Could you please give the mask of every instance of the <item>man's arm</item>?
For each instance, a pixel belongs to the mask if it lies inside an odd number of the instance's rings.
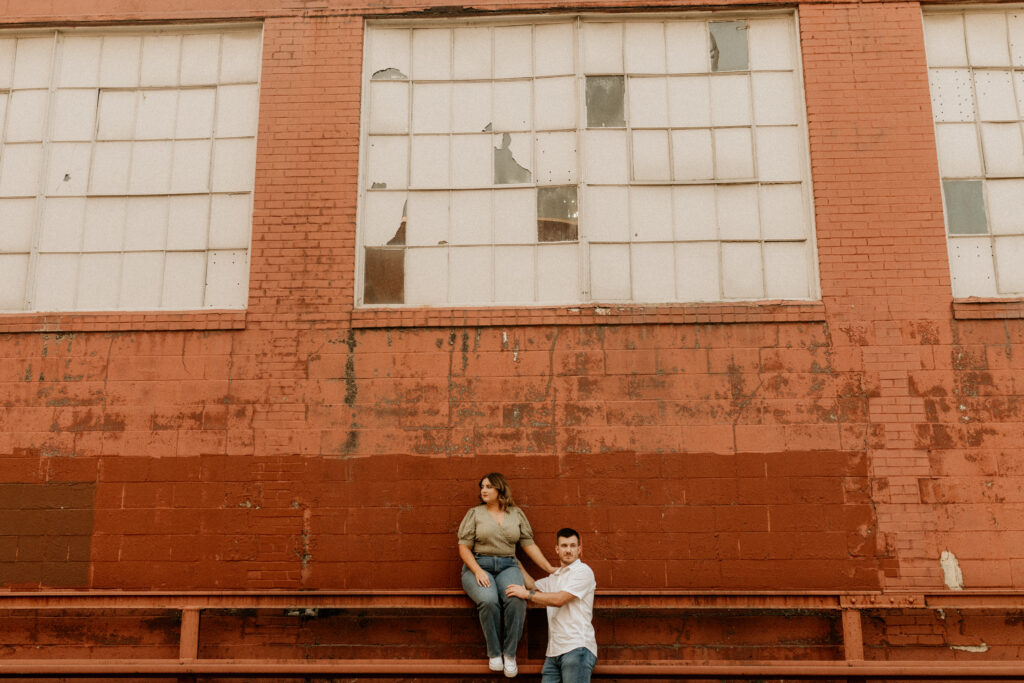
[[[517,597],[542,606],[551,606],[560,607],[578,597],[566,591],[548,592],[537,591],[533,589],[528,590],[526,587],[514,584],[507,587],[506,591],[506,595],[510,597]]]

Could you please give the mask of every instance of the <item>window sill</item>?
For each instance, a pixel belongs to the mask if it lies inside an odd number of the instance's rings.
[[[1018,299],[996,299],[969,298],[954,301],[952,307],[954,320],[981,320],[1020,319],[1024,318],[1024,300]]]
[[[419,327],[456,327],[544,325],[683,324],[709,324],[787,322],[813,322],[825,320],[825,306],[820,302],[795,302],[768,301],[753,303],[635,305],[621,304],[535,307],[437,308],[357,308],[352,312],[352,326],[356,328]]]
[[[0,314],[0,333],[79,332],[164,331],[197,330],[225,330],[244,329],[246,322],[246,310],[206,310],[181,312],[168,311],[136,312],[131,311],[18,313]]]

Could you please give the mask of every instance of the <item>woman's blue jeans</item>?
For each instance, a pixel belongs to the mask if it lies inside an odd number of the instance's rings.
[[[485,588],[478,585],[474,574],[464,564],[461,576],[463,587],[466,593],[476,604],[479,618],[486,642],[487,656],[491,658],[503,655],[514,657],[524,628],[527,602],[519,598],[505,596],[505,589],[512,584],[524,585],[524,578],[515,557],[504,557],[475,555],[477,563],[490,577],[490,586]],[[500,636],[504,624],[504,637]]]

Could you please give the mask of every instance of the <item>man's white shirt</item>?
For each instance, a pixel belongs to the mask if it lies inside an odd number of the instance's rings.
[[[546,606],[549,634],[546,657],[556,657],[581,647],[585,647],[597,656],[597,646],[595,632],[592,624],[593,602],[596,586],[596,581],[592,570],[579,559],[569,565],[561,567],[549,576],[536,581],[536,589],[546,593],[568,592],[576,597],[560,607]]]

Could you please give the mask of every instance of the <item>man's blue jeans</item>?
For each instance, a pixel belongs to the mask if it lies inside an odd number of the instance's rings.
[[[546,657],[542,670],[542,683],[589,683],[591,679],[591,674],[597,660],[597,656],[584,646],[555,657]]]
[[[490,577],[490,586],[485,588],[478,585],[474,575],[464,564],[461,576],[463,588],[469,597],[476,603],[479,618],[486,642],[487,656],[491,658],[503,655],[514,657],[523,631],[526,613],[526,602],[519,598],[506,596],[505,591],[508,586],[514,584],[523,585],[525,581],[515,557],[503,557],[475,555],[476,561]],[[502,621],[504,625],[504,639],[500,636]]]

